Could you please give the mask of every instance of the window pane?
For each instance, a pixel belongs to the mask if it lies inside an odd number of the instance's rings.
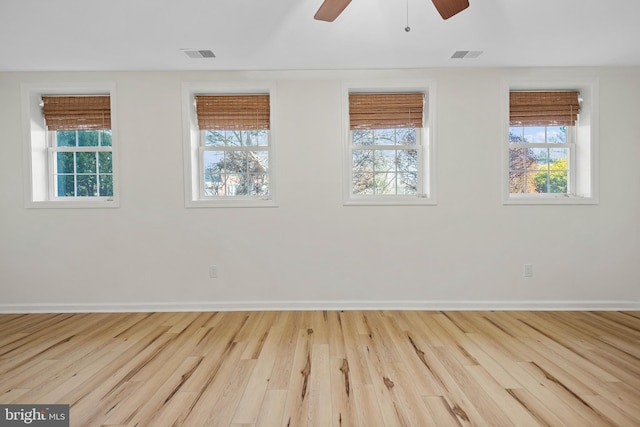
[[[512,143],[521,143],[524,141],[523,134],[523,127],[510,127],[509,130],[509,142]]]
[[[540,193],[567,193],[568,183],[568,171],[546,170],[542,170],[533,174],[533,180],[535,184],[535,192]]]
[[[254,146],[261,145],[265,146],[268,145],[267,131],[261,131],[253,130],[251,131],[243,131],[239,132],[241,139],[242,145],[247,146]]]
[[[58,175],[57,180],[57,197],[73,197],[75,194],[75,181],[73,175]]]
[[[396,174],[391,172],[378,172],[374,174],[375,188],[375,194],[384,195],[396,194]]]
[[[102,131],[101,132],[100,145],[103,146],[112,146],[112,134],[111,130],[104,130]]]
[[[567,169],[568,158],[569,154],[568,149],[564,148],[551,148],[549,158],[551,162],[555,163],[563,161],[565,164],[558,168],[563,170]],[[559,166],[561,165],[556,165]]]
[[[206,171],[211,169],[217,171],[218,173],[224,170],[224,152],[220,151],[205,151],[203,154],[204,166],[204,170]]]
[[[353,169],[354,173],[367,172],[373,172],[374,156],[374,150],[353,150]]]
[[[57,173],[74,173],[74,152],[56,152],[56,169]]]
[[[398,145],[416,145],[416,128],[403,128],[401,129],[397,129],[396,141]]]
[[[88,147],[89,146],[99,146],[99,131],[78,131],[78,146]]]
[[[353,130],[353,145],[373,145],[374,141],[373,130]]]
[[[225,195],[246,195],[246,188],[244,180],[245,175],[233,174],[224,174],[223,177]]]
[[[528,155],[526,160],[527,170],[536,170],[541,168],[545,168],[549,160],[549,150],[546,148],[535,148],[531,149],[527,149]]]
[[[56,131],[56,146],[61,147],[71,147],[76,146],[76,131]]]
[[[552,143],[566,143],[567,139],[566,126],[547,126],[547,142]]]
[[[203,154],[204,187],[205,195],[212,196],[220,194],[221,189],[223,185],[222,180],[221,173],[225,171],[224,164],[224,152],[218,151],[205,151]]]
[[[512,193],[520,194],[525,192],[525,171],[513,171],[509,173],[509,192]]]
[[[247,170],[248,153],[243,151],[226,151],[225,154],[225,171],[246,174]]]
[[[96,173],[96,153],[92,152],[76,152],[76,173]]]
[[[567,186],[568,178],[567,171],[551,171],[549,174],[549,193],[567,193]]]
[[[395,129],[376,129],[372,132],[374,132],[374,144],[379,145],[395,145],[396,141],[396,136]]]
[[[252,151],[247,153],[248,155],[248,173],[264,173],[268,171],[268,151]]]
[[[239,131],[225,130],[225,146],[238,147],[244,145],[244,137],[246,133],[245,131]]]
[[[354,170],[352,186],[354,195],[370,195],[374,193],[374,181],[372,172],[355,172]]]
[[[251,185],[249,192],[251,195],[260,196],[267,196],[269,193],[269,183],[267,174],[251,174],[249,181]]]
[[[525,170],[525,160],[529,151],[528,149],[522,148],[509,148],[509,170]]]
[[[528,126],[524,128],[524,142],[531,143],[542,143],[546,142],[545,137],[545,126]]]
[[[256,131],[255,144],[261,146],[268,146],[268,131],[264,130],[260,130],[262,131]]]
[[[113,196],[113,179],[112,175],[104,175],[100,174],[99,177],[100,181],[99,196],[108,197]]]
[[[98,196],[97,187],[97,179],[96,175],[81,175],[77,177],[77,196],[81,197]]]
[[[398,150],[397,155],[397,167],[398,171],[405,172],[418,172],[418,154],[417,150]]]
[[[397,194],[409,195],[413,195],[417,194],[417,173],[398,173],[397,190]]]
[[[109,173],[109,174],[113,173],[112,166],[112,153],[110,152],[99,152],[98,154],[99,168],[99,172],[102,173]]]
[[[396,150],[374,150],[374,165],[375,171],[395,171],[396,159]]]
[[[532,174],[535,187],[533,192],[538,193],[548,193],[548,182],[549,174],[546,169]]]
[[[226,139],[224,131],[214,131],[209,130],[205,131],[204,146],[222,146],[226,145]]]

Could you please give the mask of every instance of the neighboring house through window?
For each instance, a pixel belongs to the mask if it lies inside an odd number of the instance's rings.
[[[185,92],[188,111],[185,118],[188,122],[190,133],[185,142],[185,148],[188,152],[185,168],[189,179],[187,190],[187,206],[236,206],[273,206],[271,115],[271,97],[269,93],[205,93],[192,89]]]

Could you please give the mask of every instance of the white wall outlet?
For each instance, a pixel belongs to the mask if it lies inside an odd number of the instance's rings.
[[[209,266],[209,277],[212,278],[217,278],[218,276],[218,268],[216,265],[213,265]]]
[[[533,265],[531,264],[524,264],[523,267],[523,277],[533,277]]]

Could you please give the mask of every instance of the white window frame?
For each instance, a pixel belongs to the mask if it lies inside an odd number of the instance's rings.
[[[24,202],[26,208],[116,208],[120,206],[119,195],[118,151],[116,99],[116,87],[115,83],[96,82],[98,83],[41,83],[25,84],[21,86],[22,98],[23,148]],[[80,196],[76,197],[57,197],[54,191],[54,162],[53,157],[57,151],[65,151],[51,145],[55,138],[54,132],[46,129],[44,117],[42,113],[42,97],[48,95],[108,95],[110,99],[112,145],[107,151],[112,151],[113,196],[105,197]],[[86,151],[85,148],[77,147],[73,151]],[[95,151],[92,146],[88,151]]]
[[[183,138],[185,207],[189,208],[236,207],[277,207],[276,196],[275,139],[274,134],[275,112],[275,84],[271,82],[236,82],[216,83],[208,82],[202,83],[190,82],[182,84],[183,110]],[[202,156],[205,151],[209,151],[202,143],[205,131],[201,131],[198,126],[195,108],[195,95],[224,95],[256,94],[268,94],[270,101],[271,128],[268,132],[268,146],[261,146],[260,151],[269,151],[269,196],[205,196],[202,165]],[[238,152],[244,149],[238,146]]]
[[[598,178],[599,172],[598,163],[598,80],[564,82],[559,81],[537,82],[506,82],[504,91],[503,104],[503,134],[501,151],[502,155],[502,200],[504,205],[558,204],[562,205],[571,204],[598,204]],[[574,90],[580,92],[581,108],[576,125],[567,130],[567,144],[528,143],[515,145],[509,141],[509,91],[532,91],[534,90],[555,91]],[[509,192],[509,148],[569,148],[569,165],[567,193],[546,193],[536,194],[532,193],[514,194]]]
[[[342,84],[343,138],[343,205],[348,206],[396,205],[437,205],[436,195],[435,144],[434,135],[435,113],[434,109],[436,94],[435,81],[394,81],[392,82],[347,82]],[[353,133],[350,129],[349,102],[349,94],[354,93],[409,93],[422,92],[425,98],[423,127],[416,129],[416,146],[390,146],[378,145],[370,149],[418,149],[418,195],[354,195],[352,190],[353,176]]]

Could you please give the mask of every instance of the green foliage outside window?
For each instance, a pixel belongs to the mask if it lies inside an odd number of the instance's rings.
[[[98,151],[66,150],[55,152],[55,172],[57,183],[56,197],[113,197],[113,156],[112,151]],[[109,129],[99,131],[56,131],[56,147],[61,148],[95,147],[112,147],[112,137]]]

